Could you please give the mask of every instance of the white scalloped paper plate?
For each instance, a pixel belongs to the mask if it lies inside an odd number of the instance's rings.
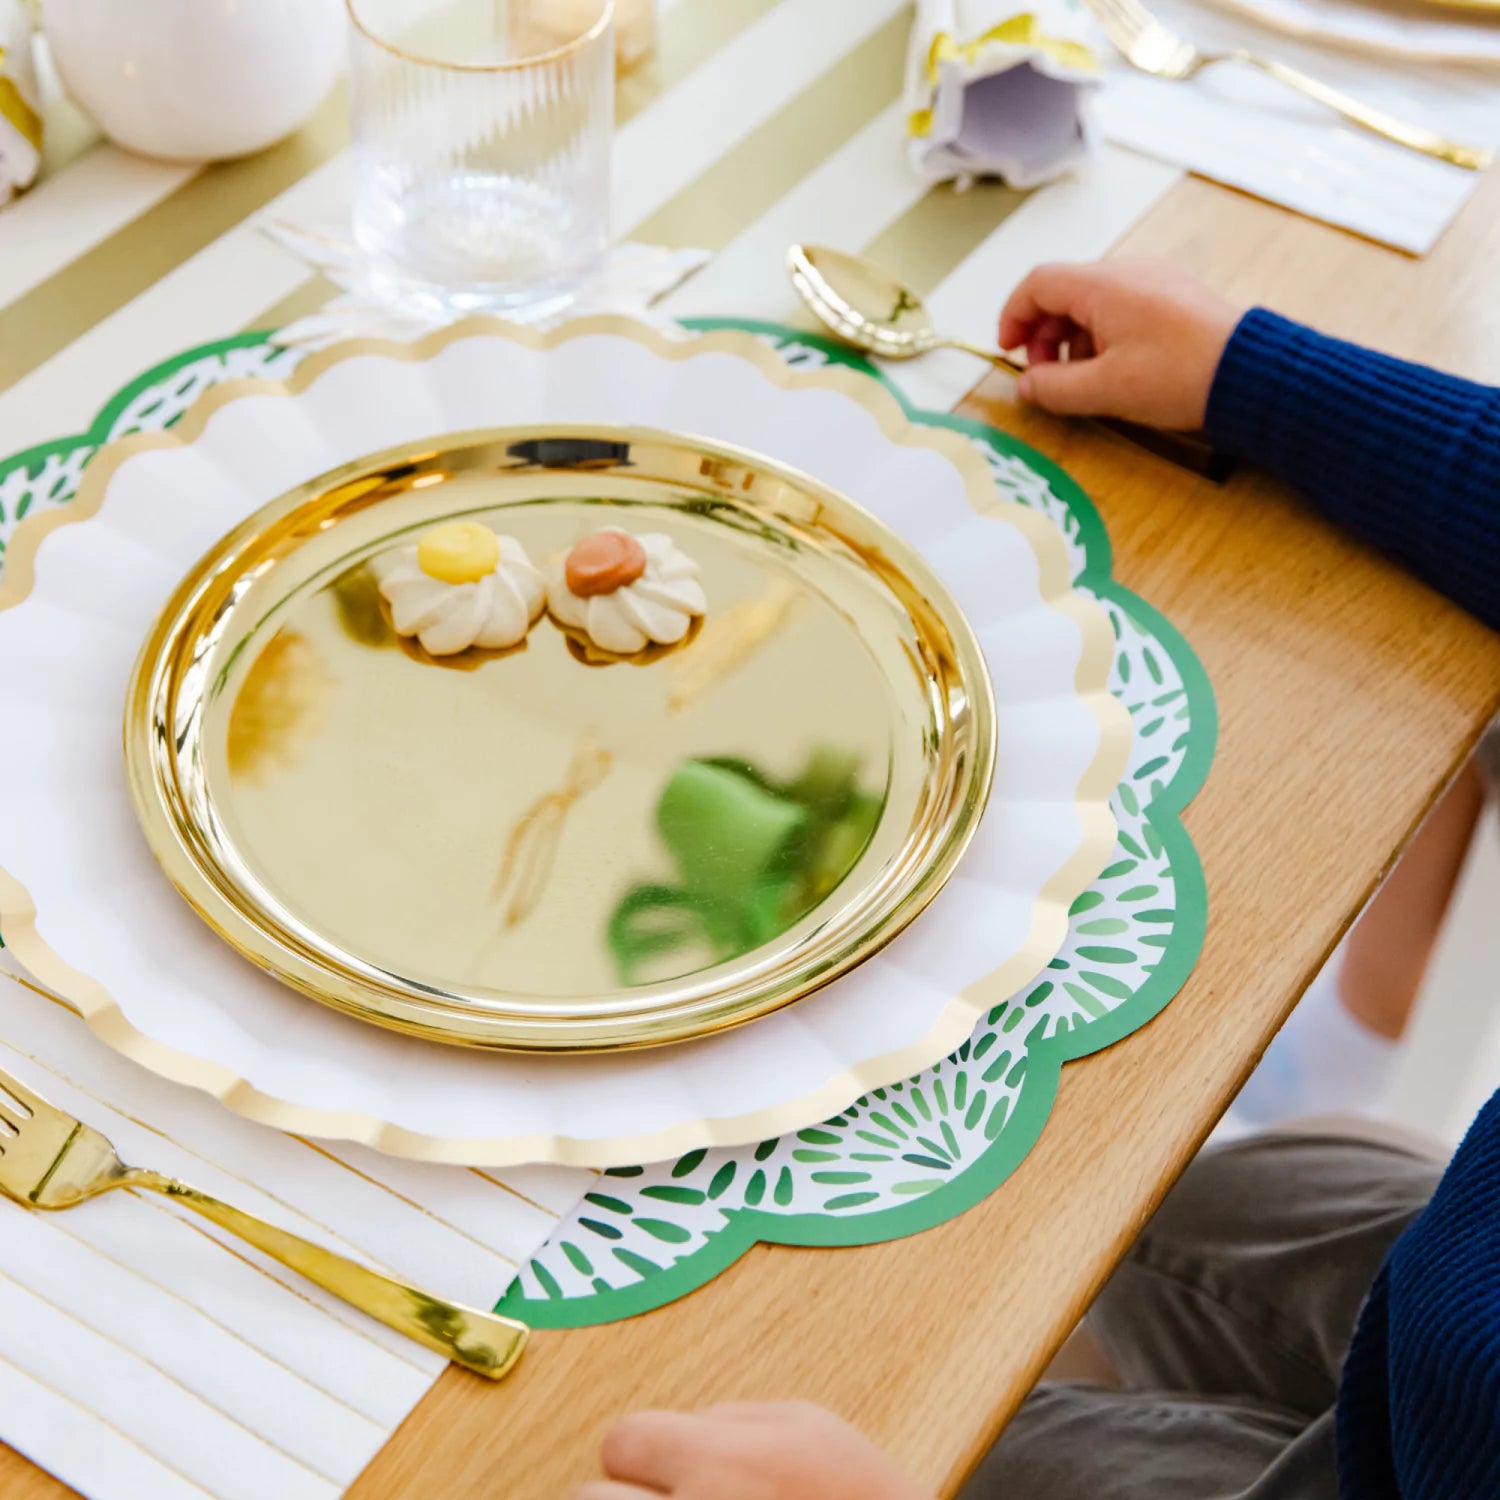
[[[477,319],[412,345],[357,343],[309,358],[288,382],[236,381],[216,387],[171,433],[126,437],[96,456],[72,505],[25,522],[10,545],[0,612],[0,927],[15,958],[117,1050],[169,1079],[207,1090],[243,1116],[298,1133],[358,1141],[400,1156],[481,1166],[540,1160],[606,1167],[772,1137],[834,1114],[863,1093],[934,1064],[962,1041],[983,1011],[1025,985],[1057,954],[1070,905],[1107,859],[1115,833],[1107,800],[1125,764],[1129,721],[1105,688],[1113,638],[1103,611],[1072,591],[1064,542],[1048,520],[997,497],[983,460],[966,438],[909,422],[890,393],[849,370],[790,371],[768,347],[739,332],[676,341],[620,319],[595,319],[544,336]],[[746,447],[796,467],[858,501],[917,545],[971,618],[996,684],[999,754],[989,809],[958,872],[926,913],[876,957],[821,992],[742,1029],[652,1051],[567,1058],[478,1053],[417,1041],[356,1022],[291,992],[223,947],[158,872],[134,822],[120,755],[120,713],[136,648],[180,576],[219,537],[268,500],[336,466],[399,442],[477,427],[570,421],[654,426]]]

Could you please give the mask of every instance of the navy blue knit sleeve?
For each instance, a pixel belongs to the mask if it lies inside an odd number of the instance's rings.
[[[1500,391],[1329,338],[1260,308],[1245,315],[1225,351],[1212,387],[1206,425],[1216,447],[1269,468],[1298,490],[1319,510],[1403,564],[1493,628],[1500,628]]]
[[[1481,1111],[1424,1211],[1394,1245],[1363,1308],[1342,1375],[1336,1418],[1341,1500],[1480,1500],[1500,1496],[1500,1096],[1498,1092]]]

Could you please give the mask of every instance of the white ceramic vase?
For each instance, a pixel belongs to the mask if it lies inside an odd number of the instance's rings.
[[[33,181],[39,168],[41,148],[41,123],[38,111],[39,96],[33,63],[31,26],[18,0],[0,0],[0,206]]]
[[[325,96],[342,66],[345,22],[342,0],[45,0],[43,30],[66,88],[115,143],[135,152],[169,160],[210,160],[249,155],[297,129]]]

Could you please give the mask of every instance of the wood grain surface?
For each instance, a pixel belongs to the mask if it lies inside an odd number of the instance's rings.
[[[1274,481],[1247,469],[1217,488],[1089,428],[1018,411],[998,376],[962,409],[1015,432],[1064,464],[1099,503],[1114,543],[1116,575],[1174,620],[1207,664],[1223,721],[1218,761],[1186,820],[1206,865],[1212,912],[1204,955],[1189,983],[1158,1020],[1102,1055],[1067,1066],[1053,1117],[1026,1163],[997,1193],[955,1222],[886,1246],[825,1251],[757,1248],[708,1287],[672,1306],[617,1326],[538,1335],[519,1372],[499,1389],[450,1370],[351,1491],[356,1500],[561,1500],[595,1471],[599,1439],[615,1417],[641,1405],[693,1406],[727,1398],[814,1398],[852,1419],[940,1494],[950,1493],[985,1449],[1246,1076],[1305,985],[1475,741],[1500,701],[1500,639],[1305,511]],[[1433,254],[1419,262],[1200,181],[1185,181],[1131,236],[1120,253],[1168,254],[1241,301],[1262,301],[1328,330],[1479,378],[1500,381],[1500,286],[1486,269],[1500,262],[1500,180],[1494,173]],[[69,1492],[7,1451],[0,1451],[0,1494],[7,1500],[49,1500]]]

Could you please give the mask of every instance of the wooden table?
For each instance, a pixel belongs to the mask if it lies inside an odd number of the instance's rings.
[[[902,1242],[834,1251],[758,1247],[704,1290],[660,1311],[608,1328],[539,1335],[519,1372],[497,1389],[450,1370],[353,1489],[356,1499],[558,1500],[595,1471],[599,1439],[614,1417],[642,1405],[693,1406],[727,1398],[811,1398],[848,1416],[940,1494],[950,1494],[984,1451],[1223,1110],[1306,985],[1500,703],[1500,639],[1302,510],[1284,488],[1249,470],[1216,488],[1088,428],[1018,411],[998,378],[962,409],[1020,435],[1063,463],[1099,503],[1114,542],[1117,576],[1172,618],[1203,658],[1217,693],[1223,727],[1217,763],[1186,819],[1206,867],[1212,910],[1203,961],[1166,1013],[1125,1042],[1066,1068],[1053,1118],[1023,1167],[990,1198],[957,1220]],[[1119,253],[1170,255],[1237,299],[1266,302],[1329,330],[1480,378],[1500,381],[1500,290],[1487,270],[1500,259],[1500,180],[1494,173],[1434,253],[1418,262],[1199,181],[1185,180],[1128,236]],[[0,1492],[9,1500],[48,1500],[71,1492],[9,1451],[0,1449]]]

